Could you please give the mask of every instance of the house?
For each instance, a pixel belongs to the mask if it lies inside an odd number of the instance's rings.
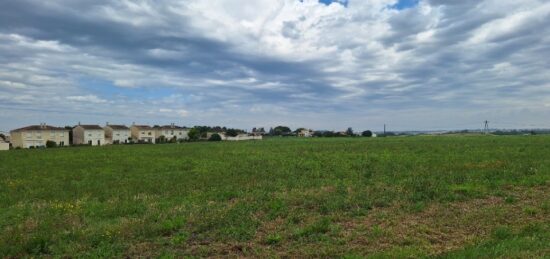
[[[130,128],[131,132],[131,136],[134,141],[141,143],[155,143],[155,131],[152,127],[145,125],[137,125],[133,124]]]
[[[111,125],[108,122],[104,128],[105,134],[105,140],[107,144],[119,144],[128,143],[131,139],[131,133],[130,128],[124,125]]]
[[[169,141],[173,139],[178,140],[185,140],[189,138],[188,133],[189,133],[189,129],[182,127],[176,126],[173,122],[171,125],[159,126],[157,126],[153,127],[155,134],[155,138],[157,141],[161,138],[163,138],[167,141]]]
[[[16,148],[45,147],[47,141],[51,141],[55,142],[59,146],[64,146],[69,144],[69,129],[51,126],[44,123],[39,124],[41,125],[33,125],[13,130],[10,133],[11,142],[13,147]]]
[[[301,129],[298,133],[297,131],[297,136],[300,137],[312,137],[314,132],[310,129]]]
[[[10,144],[4,140],[4,139],[0,137],[0,151],[4,151],[9,150],[10,146]]]
[[[72,129],[73,137],[73,145],[83,145],[100,146],[106,144],[105,137],[105,132],[103,128],[98,125],[83,125],[79,124]]]

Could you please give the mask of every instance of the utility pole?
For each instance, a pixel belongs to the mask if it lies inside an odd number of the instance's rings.
[[[386,134],[386,124],[384,124],[384,137]]]
[[[485,123],[484,127],[484,131],[483,129],[484,134],[488,134],[489,132],[489,121],[487,120],[483,122]]]

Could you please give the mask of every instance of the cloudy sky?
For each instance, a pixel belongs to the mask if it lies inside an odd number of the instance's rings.
[[[346,128],[381,130],[384,123],[394,130],[482,128],[484,120],[489,120],[492,127],[507,128],[550,127],[550,1],[546,0],[320,0],[116,0],[1,0],[0,8],[0,131],[42,122],[59,126],[81,123],[135,123],[163,124],[173,122],[182,125],[222,125],[241,128],[283,125],[321,129],[342,130]]]

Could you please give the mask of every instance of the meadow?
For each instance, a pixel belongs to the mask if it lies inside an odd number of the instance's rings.
[[[343,258],[426,257],[451,258],[550,257],[550,136],[419,136],[415,137],[310,139],[280,138],[238,143],[213,142],[155,145],[140,145],[22,150],[0,152],[0,257],[195,257],[339,257]]]

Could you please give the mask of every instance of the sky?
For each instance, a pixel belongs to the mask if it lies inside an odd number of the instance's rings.
[[[544,0],[320,0],[188,0],[184,1],[168,0],[19,0],[0,2],[0,132],[39,123],[61,126],[81,124],[138,124],[219,125],[238,128],[286,126],[330,130],[382,130],[384,123],[391,130],[423,130],[480,129],[486,119],[492,128],[550,128],[550,1]]]

